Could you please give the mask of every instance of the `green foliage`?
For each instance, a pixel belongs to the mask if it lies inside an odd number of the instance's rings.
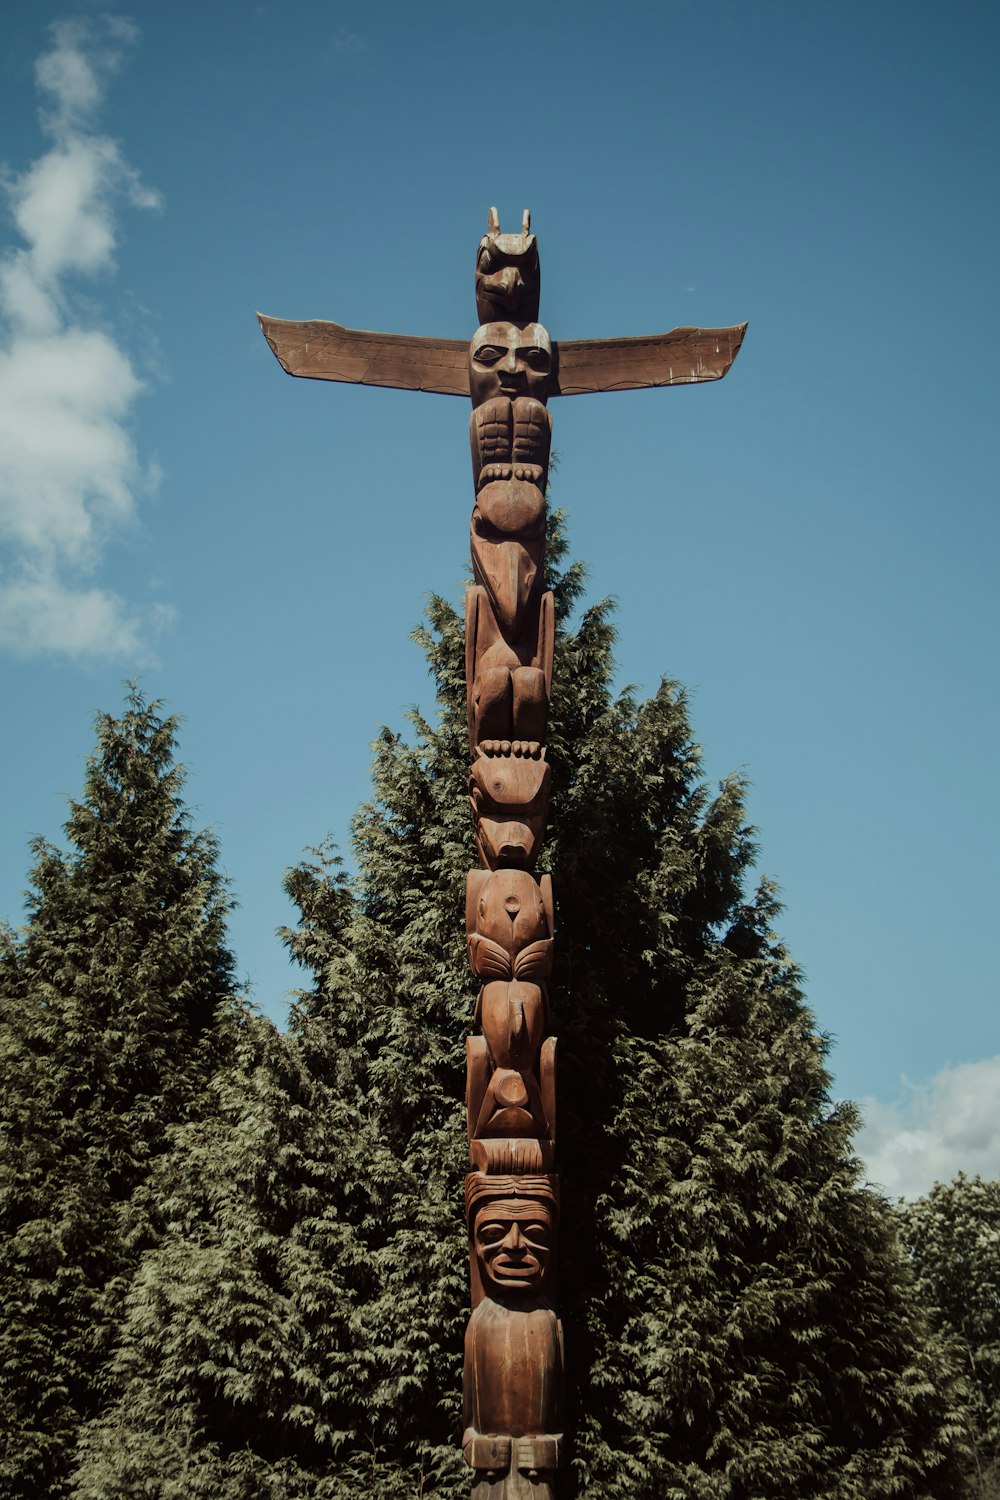
[[[858,1185],[850,1108],[831,1106],[823,1051],[788,957],[770,931],[777,911],[772,888],[744,889],[755,854],[736,777],[712,795],[702,782],[682,691],[667,682],[648,703],[611,693],[613,633],[606,604],[570,623],[583,587],[555,529],[550,568],[560,630],[549,749],[553,770],[552,822],[543,860],[554,876],[558,926],[553,1001],[560,1046],[561,1301],[566,1327],[574,1452],[563,1500],[943,1500],[959,1493],[960,1419],[951,1405],[952,1378],[915,1305],[885,1203]],[[358,878],[346,881],[325,849],[288,876],[301,921],[285,939],[310,976],[285,1038],[247,1011],[228,1013],[226,1050],[204,1119],[182,1125],[149,1182],[159,1230],[129,1293],[127,1323],[113,1371],[123,1394],[87,1431],[76,1481],[77,1499],[339,1500],[466,1496],[470,1480],[457,1452],[462,1334],[467,1314],[467,1250],[461,1208],[465,1163],[464,1048],[474,1002],[463,946],[464,879],[475,860],[466,796],[468,770],[461,621],[443,600],[433,599],[421,640],[439,691],[436,723],[413,714],[414,743],[384,732],[375,749],[374,799],[355,820]]]
[[[898,1205],[901,1235],[910,1256],[919,1294],[932,1311],[938,1329],[954,1343],[969,1389],[973,1462],[968,1479],[971,1494],[1000,1498],[1000,1182],[960,1175],[950,1184],[936,1184],[927,1196]]]
[[[70,804],[66,852],[37,839],[27,926],[21,934],[4,930],[0,964],[0,1490],[9,1499],[63,1496],[77,1430],[108,1398],[107,1363],[121,1318],[125,1291],[151,1234],[140,1191],[167,1144],[169,1127],[188,1113],[209,1071],[213,1012],[232,989],[231,958],[224,945],[226,902],[211,835],[193,832],[179,796],[184,774],[173,763],[176,723],[133,689],[121,718],[99,715],[82,798]]]
[[[250,1014],[240,1018],[235,1061],[216,1075],[210,1126],[183,1129],[161,1174],[162,1239],[145,1260],[131,1296],[126,1334],[116,1367],[124,1395],[86,1438],[75,1494],[84,1500],[167,1495],[325,1500],[363,1493],[392,1498],[466,1491],[469,1476],[455,1442],[468,1288],[460,1203],[465,1146],[462,1100],[465,1029],[469,1008],[461,914],[472,840],[453,780],[428,778],[420,758],[386,735],[377,751],[376,778],[392,778],[392,818],[368,808],[358,818],[358,842],[369,878],[364,890],[350,890],[327,850],[289,874],[287,888],[301,911],[299,927],[285,936],[294,954],[314,975],[314,988],[301,996],[286,1038]],[[164,1488],[164,1466],[147,1458],[153,1433],[181,1487]]]

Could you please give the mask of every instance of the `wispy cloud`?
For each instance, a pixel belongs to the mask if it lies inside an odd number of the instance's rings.
[[[992,1179],[1000,1178],[1000,1114],[996,1102],[1000,1094],[1000,1056],[943,1068],[926,1083],[917,1086],[904,1081],[902,1096],[890,1105],[873,1098],[861,1101],[864,1123],[856,1147],[867,1164],[869,1179],[893,1196],[913,1197],[926,1193],[936,1181],[951,1181],[959,1171]]]
[[[368,50],[368,43],[358,33],[343,27],[338,30],[329,43],[326,56],[328,61],[342,60],[346,57],[359,54]]]
[[[110,78],[122,66],[137,34],[132,21],[108,17],[57,21],[50,28],[51,46],[35,63],[41,127],[50,145],[22,174],[6,173],[3,185],[14,225],[22,241],[0,256],[0,541],[5,545],[0,585],[0,647],[21,654],[56,652],[78,656],[138,653],[143,636],[164,620],[164,610],[148,611],[131,606],[93,581],[109,539],[135,525],[137,499],[156,484],[155,470],[141,464],[128,424],[143,385],[127,354],[105,330],[87,325],[73,306],[74,278],[108,276],[116,270],[117,217],[122,205],[149,210],[160,206],[159,194],[145,187],[115,141],[97,132],[96,121]]]

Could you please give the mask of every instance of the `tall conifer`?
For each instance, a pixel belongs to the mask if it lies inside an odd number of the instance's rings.
[[[909,1256],[920,1297],[931,1310],[933,1322],[943,1339],[952,1345],[959,1369],[968,1386],[969,1493],[984,1500],[1000,1500],[1000,1182],[960,1173],[951,1183],[936,1183],[925,1196],[897,1204],[902,1240]]]
[[[574,1451],[565,1500],[884,1500],[957,1494],[948,1369],[935,1369],[883,1202],[858,1184],[850,1108],[831,1105],[823,1044],[801,999],[796,972],[771,930],[777,906],[770,886],[745,890],[755,853],[738,778],[711,795],[702,783],[683,693],[668,682],[648,703],[611,694],[613,632],[605,605],[568,627],[583,586],[578,566],[561,573],[559,541],[549,547],[560,629],[550,734],[554,812],[544,860],[554,873],[558,904],[553,1028],[560,1040],[559,1157],[564,1196],[560,1274]],[[288,886],[303,915],[288,941],[313,978],[296,1006],[288,1041],[256,1039],[238,1077],[220,1082],[217,1126],[163,1167],[174,1188],[164,1237],[136,1279],[119,1367],[125,1398],[91,1433],[80,1475],[78,1500],[170,1495],[328,1500],[466,1495],[470,1479],[458,1456],[461,1335],[466,1316],[467,1252],[462,1216],[464,1043],[474,1003],[461,932],[465,872],[474,862],[466,799],[467,755],[461,622],[442,600],[433,600],[422,640],[439,690],[438,722],[414,715],[415,743],[384,733],[375,753],[375,798],[354,824],[359,875],[351,887],[321,860],[293,872]],[[142,1463],[150,1432],[182,1481],[169,1490]]]
[[[108,1363],[122,1318],[125,1291],[151,1234],[141,1192],[174,1124],[187,1116],[209,1073],[214,1012],[233,993],[232,961],[225,944],[226,898],[211,834],[194,832],[180,797],[184,771],[173,762],[177,722],[133,687],[122,716],[98,715],[96,749],[88,761],[83,796],[70,804],[65,851],[39,838],[35,843],[27,924],[19,934],[5,929],[0,972],[0,1071],[0,1493],[14,1500],[64,1496],[79,1426],[101,1409],[110,1394]]]

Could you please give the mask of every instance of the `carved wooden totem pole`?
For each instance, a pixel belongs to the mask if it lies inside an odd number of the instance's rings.
[[[472,396],[470,434],[475,500],[470,524],[474,583],[466,596],[466,664],[472,818],[480,866],[467,875],[466,929],[469,964],[479,986],[474,1015],[480,1032],[467,1038],[466,1096],[470,1167],[465,1184],[472,1308],[465,1339],[462,1451],[475,1474],[473,1500],[553,1500],[556,1471],[563,1460],[563,1339],[555,1294],[560,1189],[556,1172],[556,1039],[549,1034],[548,982],[553,962],[554,913],[551,877],[533,874],[544,835],[551,784],[545,743],[554,647],[553,597],[543,586],[551,419],[546,403],[553,396],[721,379],[737,355],[746,325],[717,329],[682,328],[651,337],[555,343],[539,321],[539,250],[526,212],[520,234],[502,234],[493,208],[476,260],[475,289],[479,325],[470,345],[457,341],[369,333],[322,321],[296,322],[260,317],[261,327],[282,366],[292,375]]]

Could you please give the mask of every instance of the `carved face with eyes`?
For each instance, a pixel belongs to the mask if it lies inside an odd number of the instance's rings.
[[[475,1247],[485,1290],[504,1294],[537,1292],[542,1288],[549,1268],[555,1232],[551,1207],[543,1199],[497,1199],[482,1208],[476,1219],[474,1235]]]
[[[508,318],[520,323],[538,320],[540,277],[538,246],[535,237],[525,230],[518,234],[502,234],[492,230],[481,242],[477,254],[475,278],[476,311],[483,322]]]
[[[470,344],[469,377],[473,406],[477,407],[488,400],[501,395],[513,398],[528,395],[544,403],[548,392],[552,366],[552,345],[547,331],[541,324],[531,323],[522,329],[510,323],[488,323],[478,329]]]

